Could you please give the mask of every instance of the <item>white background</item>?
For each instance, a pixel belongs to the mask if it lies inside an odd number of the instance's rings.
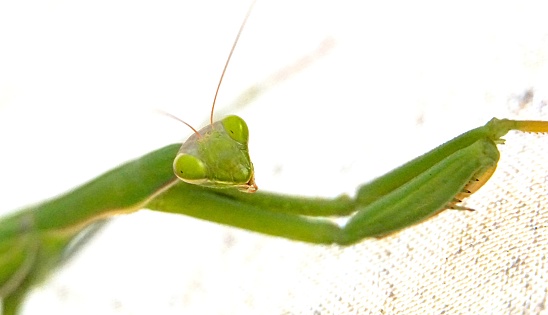
[[[541,119],[548,80],[548,38],[545,13],[534,1],[506,6],[496,3],[459,2],[453,5],[430,1],[363,3],[359,1],[258,1],[235,52],[219,96],[217,119],[227,110],[247,120],[251,134],[250,150],[256,169],[256,179],[260,189],[307,195],[331,196],[353,192],[356,186],[467,130],[483,124],[492,117]],[[3,213],[57,195],[125,161],[172,142],[181,142],[192,133],[185,126],[155,112],[156,108],[176,115],[198,128],[207,122],[218,77],[250,1],[58,1],[5,1],[0,4],[0,187]],[[190,218],[143,212],[119,219],[77,259],[32,296],[25,314],[36,314],[47,309],[57,314],[135,314],[222,313],[265,312],[269,304],[281,303],[274,295],[254,296],[259,302],[239,301],[229,293],[240,282],[253,282],[257,274],[268,274],[269,280],[255,285],[279,292],[295,270],[291,267],[296,255],[312,247],[205,223]],[[324,54],[286,80],[268,88],[255,102],[238,111],[228,105],[249,87],[318,50],[321,43],[328,43]],[[519,96],[532,87],[535,92],[530,112],[519,112]],[[278,250],[293,256],[276,256],[278,268],[263,270],[260,259]],[[230,275],[246,261],[251,269],[244,279],[233,279]]]

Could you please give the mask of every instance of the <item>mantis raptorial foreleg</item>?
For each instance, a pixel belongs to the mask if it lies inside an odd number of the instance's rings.
[[[178,200],[183,188],[179,186],[173,188],[162,195],[160,199],[152,201],[148,206],[153,209],[187,214],[207,220],[240,227],[259,232],[314,243],[335,243],[344,245],[354,243],[366,237],[379,237],[401,229],[426,219],[446,209],[459,207],[455,204],[479,189],[489,178],[496,167],[500,155],[495,145],[504,141],[500,138],[511,130],[530,132],[548,132],[548,122],[538,121],[523,121],[491,119],[486,125],[467,132],[390,172],[374,181],[359,188],[355,200],[344,196],[332,200],[322,199],[306,199],[260,193],[249,195],[219,189],[215,194],[228,195],[234,200],[228,203],[223,199],[209,198],[208,211],[187,206],[184,210],[176,205],[183,200]],[[347,224],[341,227],[330,220],[317,218],[321,216],[348,216],[352,215]],[[222,202],[224,209],[221,213],[214,210],[222,206],[216,202]]]

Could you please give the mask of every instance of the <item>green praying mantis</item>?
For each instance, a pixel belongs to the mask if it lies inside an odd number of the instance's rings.
[[[230,116],[198,130],[182,145],[173,143],[127,163],[61,196],[19,211],[4,218],[0,223],[0,292],[6,314],[14,313],[28,288],[43,278],[61,257],[72,240],[86,227],[92,223],[116,214],[133,212],[143,208],[164,212],[182,214],[262,233],[310,243],[350,245],[369,237],[382,237],[425,220],[446,209],[467,209],[458,205],[460,201],[477,191],[493,174],[499,159],[497,145],[503,142],[502,137],[510,130],[529,132],[548,132],[548,122],[539,121],[491,120],[486,125],[467,132],[367,184],[361,186],[354,197],[342,196],[333,199],[296,197],[258,191],[254,179],[254,171],[248,150],[249,131],[244,120],[236,116]],[[350,216],[345,226],[334,223],[328,217]]]

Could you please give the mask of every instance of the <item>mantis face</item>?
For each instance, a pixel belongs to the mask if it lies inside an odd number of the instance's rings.
[[[174,172],[178,178],[188,183],[203,186],[224,188],[235,187],[241,191],[251,193],[258,190],[254,180],[254,169],[248,153],[248,147],[249,131],[246,123],[242,118],[232,115],[201,129],[197,134],[193,134],[181,147],[173,163]]]

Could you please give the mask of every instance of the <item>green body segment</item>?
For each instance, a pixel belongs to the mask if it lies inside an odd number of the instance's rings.
[[[480,139],[469,146],[453,153],[397,188],[371,203],[363,205],[358,203],[358,213],[346,224],[347,233],[344,237],[351,242],[370,236],[379,237],[400,230],[405,227],[422,221],[447,208],[453,203],[453,198],[464,190],[469,183],[496,166],[499,159],[499,153],[494,142],[488,139]]]
[[[197,159],[207,166],[216,165],[208,175],[205,186],[222,187],[226,182],[243,190],[250,181],[241,186],[239,177],[227,173],[214,159],[230,159],[223,155],[226,138],[220,145],[214,136],[210,139],[216,153],[210,156],[204,154],[197,139],[193,150],[178,153],[179,144],[169,145],[123,165],[61,196],[17,212],[0,220],[0,291],[2,295],[5,314],[14,314],[27,289],[51,269],[73,237],[87,225],[117,213],[128,213],[144,208],[165,212],[183,214],[210,221],[289,239],[313,243],[348,245],[368,237],[380,237],[424,220],[448,208],[453,208],[457,202],[479,188],[488,178],[496,166],[499,156],[496,144],[502,142],[501,137],[512,129],[534,132],[548,132],[548,122],[499,120],[493,119],[486,125],[467,132],[398,168],[382,177],[360,187],[355,198],[343,196],[334,199],[287,196],[271,193],[243,194],[232,189],[217,189],[178,181],[172,172],[182,166],[172,160],[186,153]],[[235,120],[225,122],[223,135],[236,142],[228,146],[237,147],[247,143],[247,126],[243,127]],[[244,159],[236,158],[252,175],[254,170],[245,149]],[[328,217],[349,216],[348,224],[340,226]],[[198,168],[192,176],[199,177],[202,171]],[[237,128],[225,128],[235,122]],[[216,133],[219,124],[212,127]],[[232,164],[229,169],[239,169]]]
[[[247,125],[242,118],[232,115],[202,129],[197,134],[193,134],[181,147],[173,163],[173,170],[177,177],[188,183],[210,187],[228,188],[235,187],[242,191],[249,192],[254,192],[258,189],[254,181],[254,171],[248,150],[249,131]]]
[[[528,131],[522,129],[529,125],[536,122],[526,121],[527,125],[517,126],[518,121],[509,120],[505,119],[501,120],[494,118],[485,125],[471,130],[453,139],[418,157],[363,186],[358,191],[358,199],[361,205],[365,205],[369,204],[395,190],[401,185],[410,181],[437,163],[444,160],[450,155],[458,151],[466,148],[470,146],[475,142],[482,139],[490,140],[493,142],[497,141],[510,130],[517,130]],[[541,122],[545,131],[548,130],[548,122]],[[532,132],[541,132],[541,130]]]

